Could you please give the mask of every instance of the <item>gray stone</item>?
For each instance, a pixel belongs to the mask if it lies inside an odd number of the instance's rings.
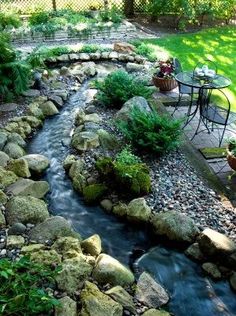
[[[220,271],[217,266],[213,263],[209,262],[207,262],[203,264],[202,267],[203,270],[214,279],[220,279],[222,276]]]
[[[96,234],[95,234],[90,237],[82,241],[81,245],[84,251],[89,254],[93,256],[98,256],[101,252],[102,251],[101,240],[100,236]]]
[[[48,117],[46,116],[52,116],[59,113],[58,109],[57,108],[52,101],[48,101],[39,105],[44,115],[44,116]]]
[[[132,313],[135,314],[136,311],[135,306],[135,305],[131,296],[127,291],[120,286],[115,286],[117,287],[114,287],[105,292],[105,294],[109,295],[110,297],[120,304],[127,310],[128,310]]]
[[[10,227],[8,231],[8,235],[21,235],[25,233],[26,229],[27,229],[25,225],[21,223],[16,223],[14,224]]]
[[[10,158],[5,152],[1,151],[0,152],[0,166],[2,167],[6,167],[8,162],[10,159]]]
[[[236,272],[233,272],[233,273],[230,278],[230,284],[233,290],[236,291]]]
[[[126,68],[128,72],[139,72],[143,70],[144,70],[144,66],[141,64],[134,63],[130,62],[129,62],[126,64]]]
[[[151,277],[148,273],[144,272],[143,272],[139,278],[137,284],[137,286],[135,294],[135,298],[140,302],[144,304],[150,308],[158,308],[168,303],[169,299],[169,297],[167,293],[164,288]]]
[[[89,114],[85,115],[83,121],[85,122],[100,123],[102,121],[100,116],[96,113],[91,113],[93,114]]]
[[[119,144],[117,138],[115,136],[103,129],[99,129],[98,131],[97,129],[97,133],[99,137],[99,140],[100,144],[104,150],[113,150],[117,148],[118,148]]]
[[[24,139],[23,140],[22,136],[17,133],[13,132],[14,133],[10,133],[8,136],[8,142],[12,142],[15,143],[21,147],[24,148],[26,147],[26,143]]]
[[[134,276],[132,272],[117,260],[110,256],[105,254],[100,254],[97,259],[95,267],[93,271],[93,276],[96,281],[101,284],[104,284],[109,283],[115,286],[116,285],[122,285],[120,286],[130,285],[134,283]]]
[[[20,158],[21,157],[25,155],[25,153],[24,149],[17,144],[16,143],[8,142],[5,146],[3,150],[8,156],[14,159]]]
[[[69,296],[66,296],[58,300],[59,302],[59,306],[56,306],[55,309],[55,316],[77,316],[77,305],[76,301],[72,300]]]
[[[0,189],[0,204],[4,204],[3,205],[7,203],[8,198],[6,194]]]
[[[6,219],[8,224],[11,225],[20,222],[24,224],[29,223],[36,224],[42,222],[47,218],[49,217],[47,206],[45,202],[39,199],[32,197],[17,196],[10,199],[6,205]]]
[[[28,179],[20,179],[8,187],[7,188],[7,192],[14,195],[15,196],[32,196],[36,198],[42,198],[48,193],[50,189],[49,185],[47,181],[35,181]]]
[[[11,112],[16,110],[18,106],[18,104],[14,103],[4,103],[0,105],[0,112]]]
[[[96,75],[97,74],[96,65],[94,62],[85,62],[87,63],[82,63],[81,66],[82,66],[81,69],[82,73],[86,75],[88,77],[92,77]]]
[[[39,154],[31,154],[21,157],[28,161],[28,163],[30,171],[31,171],[34,173],[41,174],[48,168],[50,163],[47,157],[44,156]]]
[[[153,216],[151,223],[153,225],[154,231],[157,235],[162,235],[166,237],[170,240],[181,242],[187,242],[191,243],[195,241],[196,238],[199,233],[198,229],[191,218],[183,214],[179,213],[175,211],[169,211],[167,212],[158,214]]]
[[[143,198],[139,198],[132,200],[128,205],[127,214],[127,218],[129,221],[138,222],[148,222],[151,214],[151,210],[149,206],[147,204],[145,199]]]
[[[193,259],[197,261],[202,261],[204,260],[204,256],[201,250],[200,249],[200,248],[198,243],[194,243],[188,247],[185,252],[186,255],[192,259]]]
[[[83,132],[75,133],[72,138],[72,146],[80,152],[82,152],[91,149],[96,148],[100,145],[99,142],[99,138],[97,134],[93,132],[87,131]]]
[[[57,238],[66,236],[77,237],[79,238],[79,234],[74,231],[68,221],[62,217],[58,216],[54,216],[52,217],[45,220],[45,221],[38,225],[33,228],[30,232],[29,236],[30,240],[32,240],[38,243],[44,243],[49,240],[52,241],[56,240]]]
[[[102,293],[95,284],[94,284],[87,281],[85,283],[85,288],[82,290],[81,295],[81,301],[82,305],[81,316],[122,316],[123,314],[123,309],[121,305],[108,296]]]
[[[50,97],[49,95],[49,100],[53,102],[57,108],[62,108],[64,104],[63,100],[60,96],[56,95],[51,95]]]
[[[4,147],[7,141],[7,136],[8,134],[4,132],[0,132],[0,149],[1,151]]]
[[[30,89],[22,93],[24,95],[22,96],[29,97],[36,97],[40,96],[40,91],[38,90],[32,89]]]
[[[34,102],[28,105],[28,108],[27,113],[30,115],[32,115],[41,120],[43,120],[45,117],[43,113],[43,112],[39,106],[39,104]]]
[[[111,212],[112,210],[113,205],[112,201],[108,199],[105,199],[101,201],[100,204],[103,209],[108,212]]]

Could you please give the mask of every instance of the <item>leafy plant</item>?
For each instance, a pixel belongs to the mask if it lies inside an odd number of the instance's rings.
[[[116,155],[116,161],[119,163],[130,165],[140,163],[141,161],[141,159],[137,156],[132,153],[131,148],[128,144],[121,152]]]
[[[13,27],[17,28],[22,25],[22,23],[20,19],[17,15],[13,14],[8,14],[0,12],[0,31],[3,30],[4,30],[8,27]]]
[[[29,18],[29,22],[31,26],[35,26],[41,24],[47,24],[48,20],[49,17],[48,12],[44,11],[35,11]]]
[[[136,47],[135,49],[135,53],[142,56],[146,57],[148,60],[153,61],[157,58],[155,57],[154,53],[154,50],[149,46],[147,44],[140,41],[135,41],[131,43]]]
[[[130,116],[130,120],[126,121],[120,121],[117,123],[118,127],[127,139],[132,142],[133,145],[139,149],[149,152],[152,152],[159,155],[171,150],[175,149],[179,144],[179,140],[181,133],[181,120],[170,120],[170,118],[166,116],[161,116],[154,111],[150,113],[150,112],[141,111],[138,107],[134,107],[131,112]]]
[[[114,5],[110,8],[106,8],[102,11],[101,11],[99,15],[99,19],[103,22],[114,22],[112,23],[117,24],[121,23],[124,18],[124,16],[120,10]]]
[[[135,96],[142,96],[148,98],[151,96],[152,92],[149,88],[145,86],[144,82],[136,79],[134,77],[123,70],[118,70],[113,72],[106,77],[103,81],[95,81],[95,87],[99,90],[96,97],[99,102],[104,105],[111,107],[120,108],[126,101]]]
[[[230,138],[228,141],[228,148],[231,153],[236,157],[236,138]]]
[[[16,316],[37,315],[41,313],[45,313],[50,314],[54,306],[58,305],[59,303],[56,299],[49,294],[46,289],[55,284],[54,277],[57,273],[58,269],[53,270],[50,267],[39,264],[33,263],[27,257],[23,257],[18,261],[11,261],[7,259],[0,259],[0,280],[1,284],[0,291],[0,314],[3,315]]]

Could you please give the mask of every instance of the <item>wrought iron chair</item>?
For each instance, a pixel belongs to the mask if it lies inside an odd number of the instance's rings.
[[[193,88],[191,87],[178,82],[179,96],[178,100],[176,104],[173,112],[172,113],[172,117],[178,108],[182,99],[183,95],[188,95],[191,97],[190,106],[192,106],[193,102],[193,98],[194,94],[198,95],[199,91],[199,89],[197,88]],[[174,57],[173,62],[176,76],[179,73],[183,72],[183,70],[180,60]]]
[[[229,100],[227,96],[221,89],[217,89],[212,87],[208,84],[201,87],[199,93],[199,106],[200,110],[199,115],[199,120],[197,128],[191,140],[193,140],[196,135],[202,132],[207,131],[209,134],[212,130],[213,132],[217,125],[218,127],[219,147],[221,146],[225,133],[226,129],[231,130],[226,127],[236,121],[236,113],[231,113],[231,105]],[[199,131],[202,122],[205,128]],[[220,134],[220,130],[222,130],[221,136]],[[232,130],[234,133],[236,131]]]

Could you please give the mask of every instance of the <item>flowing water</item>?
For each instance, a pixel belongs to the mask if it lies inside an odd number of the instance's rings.
[[[51,164],[44,177],[50,184],[51,190],[47,197],[48,204],[53,215],[61,215],[71,222],[75,230],[79,232],[83,237],[87,237],[95,233],[99,234],[102,239],[104,252],[113,256],[125,264],[132,264],[131,268],[135,267],[150,272],[155,279],[165,286],[171,297],[168,310],[177,316],[205,316],[236,315],[236,296],[231,290],[226,281],[214,282],[204,277],[199,266],[187,258],[181,252],[161,246],[150,248],[156,243],[146,231],[121,221],[113,215],[105,213],[100,207],[90,207],[84,204],[80,195],[73,190],[70,180],[64,171],[62,163],[69,152],[69,144],[75,113],[88,99],[88,86],[86,82],[79,91],[71,97],[60,114],[46,120],[43,127],[32,140],[28,147],[28,152],[42,154],[50,159]],[[133,262],[135,254],[143,254],[140,258]]]

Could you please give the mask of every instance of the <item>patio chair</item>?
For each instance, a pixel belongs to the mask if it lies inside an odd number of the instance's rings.
[[[207,131],[208,133],[212,132],[216,129],[218,130],[219,146],[220,147],[222,143],[226,130],[231,130],[226,127],[236,121],[236,113],[231,113],[231,105],[229,100],[226,94],[220,89],[213,88],[209,85],[205,85],[200,88],[199,95],[199,101],[198,99],[200,109],[199,114],[199,120],[197,128],[191,140],[193,140],[196,135],[202,132]],[[201,122],[204,126],[204,129],[200,130]],[[232,129],[233,133],[236,132]],[[220,134],[220,129],[222,131]]]
[[[175,106],[175,108],[171,115],[173,116],[175,112],[178,108],[182,99],[183,95],[189,95],[191,98],[190,106],[192,106],[194,93],[195,94],[198,95],[199,91],[199,88],[193,88],[191,87],[178,82],[179,96],[178,100]],[[176,76],[179,73],[183,72],[183,70],[180,60],[174,57],[173,62]]]

